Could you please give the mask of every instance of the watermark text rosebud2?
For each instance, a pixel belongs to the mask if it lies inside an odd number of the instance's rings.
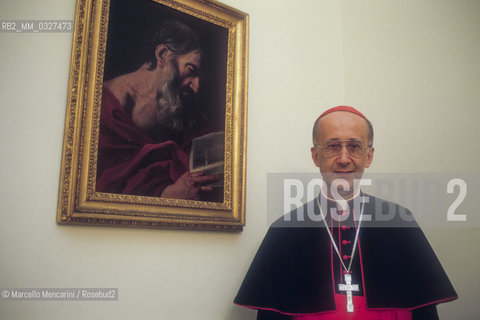
[[[324,194],[328,194],[343,207],[348,207],[348,199],[346,199],[339,193],[339,186],[344,190],[351,191],[349,183],[343,179],[335,179],[329,188],[323,179],[316,178],[309,181],[305,189],[303,183],[298,179],[284,179],[284,210],[285,214],[284,221],[291,221],[291,210],[296,209],[297,213],[296,217],[297,221],[305,221],[305,215],[306,213],[310,221],[322,221],[324,218],[313,209],[314,205],[313,201],[318,195],[319,190],[323,190]],[[371,179],[354,179],[353,190],[360,190],[361,186],[371,185]],[[353,203],[355,212],[359,212],[360,203],[368,202],[368,197],[359,196],[354,198]],[[345,220],[347,216],[340,216],[335,209],[332,214],[335,221],[340,221]],[[307,195],[307,206],[305,211],[302,201],[305,191]],[[320,202],[322,207],[326,206],[325,198],[321,198]],[[364,220],[371,221],[371,216],[364,215]],[[293,189],[295,189],[295,195],[292,197]]]
[[[353,200],[353,211],[359,211],[359,206],[363,203],[369,203],[371,197],[383,199],[398,204],[403,208],[395,215],[405,221],[416,220],[421,225],[427,227],[480,227],[480,215],[476,215],[475,194],[480,194],[480,174],[476,173],[464,174],[430,173],[390,173],[366,174],[360,179],[347,180],[343,179],[334,180],[316,173],[268,173],[267,178],[267,223],[272,223],[283,215],[282,219],[287,222],[292,220],[299,221],[307,220],[311,222],[323,220],[317,211],[313,210],[315,201],[321,190],[330,198],[340,203],[349,203],[341,195],[352,187],[354,195],[360,189],[362,197]],[[363,220],[387,221],[395,218],[392,212],[376,210],[373,214],[365,212]],[[340,221],[346,217],[337,217]]]

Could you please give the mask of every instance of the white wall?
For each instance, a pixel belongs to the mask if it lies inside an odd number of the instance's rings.
[[[315,172],[309,154],[311,124],[315,117],[327,107],[340,104],[354,104],[371,118],[376,130],[376,156],[371,170],[375,172],[480,172],[478,135],[480,89],[480,2],[474,0],[342,1],[338,0],[286,1],[229,0],[224,2],[250,14],[250,52],[246,227],[242,233],[236,234],[159,230],[58,226],[55,221],[72,34],[18,34],[0,33],[0,151],[0,287],[119,287],[119,300],[115,302],[52,302],[0,301],[0,319],[254,319],[255,313],[231,303],[266,229],[266,173],[271,172]],[[479,311],[478,244],[480,240],[479,227],[448,230],[431,228],[425,230],[460,296],[458,301],[439,307],[443,319],[473,319]],[[74,19],[74,0],[12,1],[0,0],[0,19]]]
[[[480,1],[422,0],[394,1],[370,0],[366,1],[343,1],[344,54],[345,60],[345,102],[357,106],[369,115],[376,131],[376,154],[370,171],[389,173],[476,173],[480,173],[480,144],[476,140],[480,133],[478,122],[480,118],[480,35]],[[423,225],[424,230],[455,287],[460,300],[439,306],[438,310],[442,319],[476,319],[480,310],[478,303],[480,278],[474,274],[480,265],[476,244],[480,239],[478,224],[471,228],[437,228]],[[467,191],[474,197],[479,193],[478,188]],[[472,211],[469,219],[478,212]]]

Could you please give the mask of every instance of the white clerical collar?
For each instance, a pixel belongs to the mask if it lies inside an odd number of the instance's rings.
[[[334,199],[326,195],[324,188],[321,188],[321,196],[333,202],[337,205],[338,210],[347,211],[349,207],[348,202],[351,201],[360,195],[360,188],[358,188],[356,194],[351,197],[348,199],[342,199],[344,198],[338,199]]]

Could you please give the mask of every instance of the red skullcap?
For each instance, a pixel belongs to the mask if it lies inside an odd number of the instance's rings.
[[[319,119],[328,114],[338,111],[344,111],[353,113],[367,120],[367,119],[361,112],[354,108],[349,106],[338,106],[331,108],[322,113],[319,117]]]

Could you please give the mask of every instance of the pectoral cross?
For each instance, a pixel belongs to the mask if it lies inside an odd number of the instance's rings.
[[[354,309],[352,297],[352,291],[359,291],[359,287],[358,284],[351,284],[351,274],[346,274],[344,275],[345,279],[345,284],[339,284],[339,290],[342,291],[346,291],[347,301],[347,312],[354,312]]]

